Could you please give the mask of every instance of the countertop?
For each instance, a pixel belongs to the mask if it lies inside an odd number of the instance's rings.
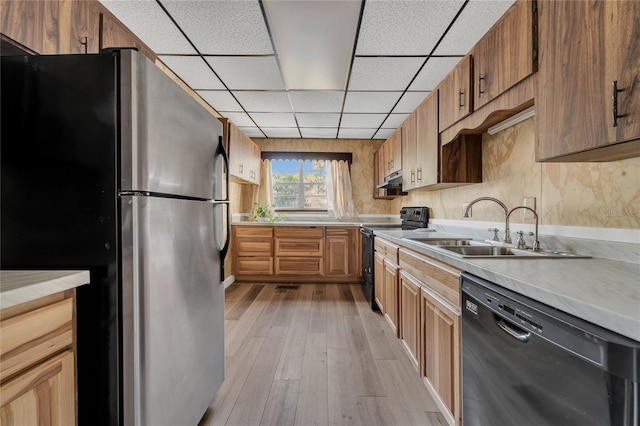
[[[541,258],[521,259],[459,258],[440,249],[428,247],[402,238],[418,236],[414,231],[392,230],[375,230],[375,234],[399,245],[429,256],[541,302],[562,311],[633,339],[640,342],[640,265],[636,263],[624,262],[595,258],[549,259]],[[457,237],[465,237],[458,234],[451,234],[439,232],[418,235],[432,238]]]
[[[0,309],[4,309],[16,305],[84,285],[89,283],[90,279],[90,275],[88,271],[33,271],[5,270],[0,272]]]
[[[356,227],[369,226],[378,227],[386,225],[399,225],[401,222],[361,222],[353,221],[355,222],[337,221],[290,221],[271,222],[249,221],[242,221],[232,222],[232,226],[295,226],[302,227],[300,226],[317,227],[323,226],[338,227]]]

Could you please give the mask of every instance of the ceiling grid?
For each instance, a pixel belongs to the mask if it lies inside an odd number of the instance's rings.
[[[159,59],[221,115],[228,118],[250,137],[285,138],[314,138],[385,139],[394,131],[510,6],[515,0],[344,0],[339,2],[328,0],[154,0],[125,2],[117,0],[100,0],[103,4],[157,54]]]

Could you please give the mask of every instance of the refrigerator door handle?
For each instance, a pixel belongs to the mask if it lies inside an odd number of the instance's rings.
[[[213,200],[213,204],[224,204],[225,214],[225,226],[226,228],[225,243],[219,250],[221,265],[221,282],[225,280],[225,274],[224,261],[229,250],[231,234],[231,218],[230,211],[229,188],[229,181],[228,177],[229,163],[228,156],[224,148],[222,135],[218,137],[218,146],[215,155],[217,158],[218,156],[222,157],[224,164],[224,175],[226,175],[225,184],[225,191],[223,199],[217,199]],[[215,222],[215,216],[214,218],[214,224]]]

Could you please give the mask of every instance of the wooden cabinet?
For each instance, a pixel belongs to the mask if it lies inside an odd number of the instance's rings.
[[[65,292],[3,310],[0,325],[0,350],[2,361],[0,368],[0,420],[3,425],[48,424],[61,425],[76,425],[75,355],[73,351],[74,343],[74,290]]]
[[[325,229],[325,276],[336,277],[359,277],[361,273],[361,256],[358,256],[361,249],[360,234],[358,227],[329,227]]]
[[[473,110],[472,81],[472,59],[471,55],[466,55],[442,81],[438,87],[439,93],[439,129],[443,130],[470,114]]]
[[[274,231],[275,241],[275,275],[297,275],[301,276],[310,275],[320,277],[324,276],[324,228],[320,227],[275,227]]]
[[[374,256],[374,290],[374,295],[375,301],[383,315],[386,309],[385,289],[384,274],[384,257],[381,253],[376,252]]]
[[[431,186],[439,183],[440,154],[438,132],[438,92],[434,91],[428,96],[403,124],[403,189],[409,190]],[[407,164],[408,169],[404,169],[404,164]]]
[[[417,370],[420,371],[420,365],[419,361],[421,352],[420,347],[420,335],[421,331],[420,327],[421,315],[420,305],[421,289],[420,284],[412,277],[401,270],[399,275],[400,289],[400,311],[401,315],[400,322],[400,337],[412,363]]]
[[[538,86],[536,96],[536,161],[609,161],[640,156],[640,57],[640,3],[636,1],[620,1],[610,2],[599,1],[595,2],[538,2],[538,17],[540,30]]]
[[[260,185],[260,178],[261,152],[259,147],[236,126],[229,121],[229,137],[229,173],[231,178],[235,181],[241,183],[248,183]]]
[[[376,255],[374,265],[374,273],[375,279],[374,290],[376,295],[376,299],[382,301],[378,305],[385,318],[395,333],[399,336],[399,330],[398,326],[399,322],[399,285],[398,246],[377,236],[374,241]]]
[[[537,1],[522,0],[515,3],[475,46],[471,52],[473,57],[474,97],[473,107],[476,110],[503,93],[533,73],[537,71],[537,26],[533,24],[536,15]]]
[[[273,252],[273,227],[251,226],[237,226],[232,228],[233,247],[234,258],[235,274],[240,276],[245,275],[273,275],[274,271],[273,265],[274,261]]]
[[[141,53],[150,59],[155,62],[156,56],[154,52],[105,8],[99,4],[100,12],[100,26],[101,30],[100,49],[115,47],[134,47]]]
[[[403,173],[402,178],[402,187],[404,191],[415,189],[417,184],[417,160],[416,156],[417,152],[417,137],[418,133],[417,124],[417,111],[415,111],[411,114],[410,114],[400,127],[402,135],[402,169]]]

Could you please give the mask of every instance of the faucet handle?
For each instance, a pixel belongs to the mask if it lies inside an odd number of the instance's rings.
[[[498,228],[489,228],[488,231],[494,233],[492,240],[495,241],[500,241],[498,236],[499,230]]]
[[[517,243],[517,248],[520,249],[526,249],[527,247],[524,238],[524,233],[522,230],[515,233],[519,235]],[[534,234],[533,232],[529,232],[527,233],[529,236],[533,236]]]

